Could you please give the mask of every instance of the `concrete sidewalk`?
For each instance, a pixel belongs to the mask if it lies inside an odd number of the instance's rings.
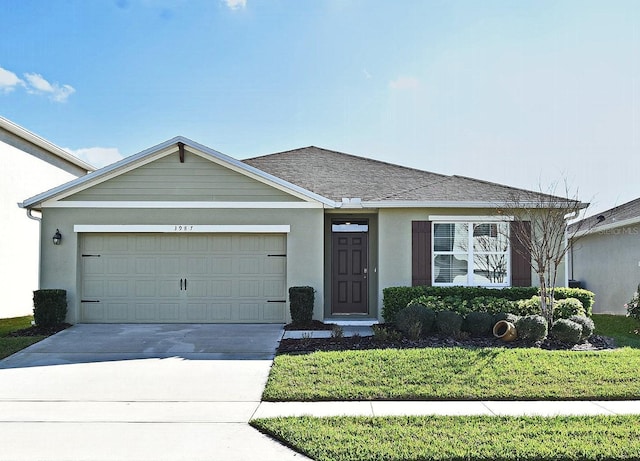
[[[341,401],[319,402],[261,402],[253,418],[267,418],[285,416],[315,416],[319,417],[336,416],[400,416],[445,415],[455,416],[472,415],[501,416],[546,416],[579,415],[583,416],[640,414],[640,400],[632,401]]]

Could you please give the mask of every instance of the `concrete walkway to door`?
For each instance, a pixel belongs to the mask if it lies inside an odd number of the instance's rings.
[[[258,407],[278,342],[283,333],[281,325],[155,325],[75,325],[0,362],[0,460],[297,460],[306,459],[258,432],[247,424]]]

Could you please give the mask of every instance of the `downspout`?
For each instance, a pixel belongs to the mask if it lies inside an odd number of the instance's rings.
[[[42,226],[41,224],[42,220],[42,216],[39,217],[32,214],[33,209],[27,208],[26,211],[27,216],[29,219],[37,221],[39,223],[38,242],[38,290],[41,286],[41,255],[42,247],[41,243],[42,239],[41,232],[42,234]]]
[[[569,248],[569,252],[565,253],[564,287],[569,287],[569,264],[570,266],[571,276],[571,280],[573,280],[573,242],[569,243],[567,228],[568,230],[568,224],[565,230],[565,248]],[[565,216],[565,221],[568,221],[577,218],[581,210],[577,210]]]

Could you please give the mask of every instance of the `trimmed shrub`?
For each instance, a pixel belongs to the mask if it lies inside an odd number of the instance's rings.
[[[58,289],[41,289],[33,292],[34,314],[34,319],[37,326],[44,327],[52,326],[64,322],[67,314],[67,307],[66,290]]]
[[[551,330],[552,336],[556,339],[564,343],[571,344],[576,344],[581,341],[582,333],[582,325],[573,321],[566,319],[559,319],[553,323]]]
[[[383,289],[383,304],[382,313],[386,322],[393,323],[395,319],[395,314],[401,309],[407,306],[410,301],[421,296],[435,296],[436,298],[443,299],[452,297],[461,299],[471,305],[473,299],[479,297],[490,297],[510,300],[515,301],[522,299],[526,299],[538,293],[538,287],[513,287],[497,289],[496,288],[451,286],[445,287],[419,286],[413,286],[409,287],[388,287]],[[451,305],[446,308],[451,310]]]
[[[592,317],[592,312],[595,299],[595,294],[589,290],[576,288],[556,287],[554,296],[555,300],[559,300],[569,298],[574,298],[579,300],[582,304],[586,314],[588,317]]]
[[[468,332],[473,336],[487,336],[492,334],[492,329],[495,323],[493,314],[486,312],[471,312],[465,318],[461,329]]]
[[[410,301],[407,306],[416,305],[421,305],[434,311],[438,311],[445,310],[446,308],[445,302],[441,299],[435,296],[426,296],[424,295]]]
[[[516,323],[516,328],[518,333],[518,337],[524,340],[536,341],[540,341],[546,338],[548,333],[548,325],[546,319],[540,315],[526,315],[526,316],[519,318]]]
[[[410,304],[396,314],[395,327],[408,337],[412,339],[416,339],[421,336],[425,335],[432,330],[436,315],[434,311],[421,304]]]
[[[585,310],[582,304],[579,299],[573,298],[567,298],[563,299],[557,300],[554,304],[553,316],[554,320],[563,319],[567,319],[573,315],[580,316],[586,316]]]
[[[518,315],[525,316],[532,315],[536,315],[541,313],[541,300],[540,296],[535,295],[528,299],[521,300],[516,302],[517,308],[516,310]]]
[[[629,302],[624,304],[624,306],[627,311],[627,316],[638,319],[640,319],[640,284],[639,284],[636,291],[633,295]]]
[[[507,299],[488,296],[482,296],[471,299],[470,305],[473,312],[486,312],[494,314],[501,312],[514,312],[517,308],[516,301],[512,301]]]
[[[435,322],[438,331],[444,334],[452,336],[459,336],[463,322],[463,317],[456,312],[448,310],[437,312]]]
[[[311,323],[313,315],[314,299],[315,299],[314,288],[309,286],[289,287],[290,311],[293,324],[304,324]]]
[[[595,325],[592,319],[588,317],[584,316],[575,315],[568,318],[568,320],[578,323],[582,326],[582,331],[581,340],[587,339],[593,335],[595,329]]]
[[[517,321],[519,320],[520,316],[510,313],[502,312],[498,312],[500,313],[495,314],[493,318],[493,322],[494,324],[502,320],[506,320],[506,321],[515,325],[516,325]]]

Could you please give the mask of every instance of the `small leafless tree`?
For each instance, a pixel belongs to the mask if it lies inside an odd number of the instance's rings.
[[[557,196],[558,182],[553,184],[545,191],[541,186],[539,192],[520,191],[510,194],[500,210],[501,214],[512,217],[515,225],[510,226],[512,239],[520,245],[515,245],[515,250],[530,261],[531,268],[538,276],[541,301],[541,313],[551,325],[553,318],[553,309],[559,268],[569,249],[569,242],[575,242],[580,232],[584,231],[587,224],[586,219],[567,227],[568,221],[578,218],[580,214],[589,205],[579,201],[576,194],[572,195],[565,179],[563,195]]]

